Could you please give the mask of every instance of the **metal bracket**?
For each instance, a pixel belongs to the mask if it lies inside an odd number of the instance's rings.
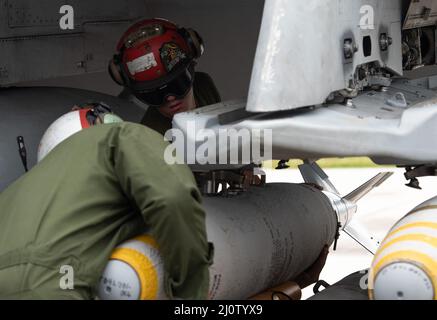
[[[417,178],[419,177],[432,176],[437,176],[437,167],[434,165],[420,165],[422,166],[412,167],[406,167],[406,171],[404,175],[407,180],[411,180],[405,185],[407,186],[416,189],[421,189],[419,181]]]

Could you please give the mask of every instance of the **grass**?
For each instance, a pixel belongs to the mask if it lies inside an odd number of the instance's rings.
[[[322,159],[317,162],[321,168],[370,168],[381,167],[373,163],[369,158],[365,157],[358,157],[356,158],[336,158]],[[267,161],[263,162],[263,167],[272,169],[276,168],[279,161],[277,159],[272,161]],[[301,160],[290,160],[288,163],[291,169],[296,169],[299,165],[303,163]]]

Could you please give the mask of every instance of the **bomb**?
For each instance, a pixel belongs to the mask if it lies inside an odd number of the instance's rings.
[[[387,235],[374,258],[369,276],[369,293],[371,298],[378,300],[413,300],[417,299],[424,300],[437,300],[437,197],[425,202],[414,209],[396,224]]]
[[[214,262],[210,269],[210,282],[209,299],[245,299],[266,289],[282,283],[295,277],[305,270],[316,260],[324,246],[333,242],[337,232],[337,216],[328,197],[321,191],[311,186],[298,184],[267,184],[266,186],[253,188],[244,193],[230,197],[205,197],[203,203],[206,213],[206,223],[208,239],[215,247]],[[162,278],[163,266],[158,247],[148,237],[143,237],[143,242],[139,238],[124,243],[115,249],[100,281],[98,292],[101,299],[164,299]]]
[[[112,253],[109,261],[100,280],[98,291],[99,298],[105,300],[162,300],[166,299],[162,284],[163,283],[164,271],[163,263],[156,243],[153,238],[147,235],[141,235],[116,247]]]

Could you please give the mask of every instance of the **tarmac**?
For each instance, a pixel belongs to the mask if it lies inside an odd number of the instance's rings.
[[[357,169],[324,169],[341,195],[347,194],[380,172],[393,171],[394,175],[381,185],[373,190],[365,197],[358,202],[358,209],[356,218],[364,224],[376,238],[383,240],[393,225],[414,208],[423,202],[437,195],[437,177],[429,177],[419,178],[422,190],[413,189],[404,185],[408,182],[404,178],[404,169],[398,168],[373,168]],[[336,252],[331,246],[329,256],[320,277],[331,285],[352,273],[369,268],[374,256],[344,233],[340,234]],[[289,169],[285,170],[277,170],[265,169],[267,183],[277,182],[301,183],[303,180],[298,170]],[[312,286],[303,290],[302,300],[313,295]]]

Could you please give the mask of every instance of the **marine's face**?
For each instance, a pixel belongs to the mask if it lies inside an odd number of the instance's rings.
[[[193,88],[191,88],[186,96],[182,99],[178,99],[174,96],[169,96],[166,98],[166,102],[162,105],[158,107],[158,111],[163,115],[168,118],[172,119],[174,115],[181,112],[185,112],[196,108],[193,90]]]

